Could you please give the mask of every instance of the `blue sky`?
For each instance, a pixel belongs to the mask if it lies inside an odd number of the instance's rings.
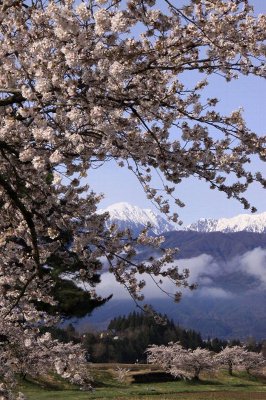
[[[228,113],[240,107],[244,107],[244,114],[249,128],[261,135],[265,134],[266,118],[266,81],[261,78],[255,77],[241,77],[233,82],[227,83],[221,78],[215,77],[210,79],[210,84],[206,91],[207,96],[214,96],[221,99],[217,109],[223,113]],[[190,178],[185,181],[176,187],[176,196],[186,203],[186,207],[180,210],[172,203],[172,211],[178,213],[185,224],[190,223],[202,217],[209,218],[231,217],[246,212],[238,202],[232,199],[228,200],[224,194],[216,191],[211,191],[206,183]],[[114,163],[108,163],[97,170],[89,171],[88,182],[93,191],[105,193],[105,197],[99,207],[104,208],[116,202],[125,201],[143,208],[154,208],[151,203],[146,197],[134,175],[126,169],[117,167]],[[258,208],[258,212],[266,211],[266,192],[254,183],[247,193],[247,198],[252,204]],[[254,5],[256,13],[266,13],[266,0],[253,0],[249,2]],[[258,162],[254,160],[253,168],[262,172],[266,177],[266,165]]]

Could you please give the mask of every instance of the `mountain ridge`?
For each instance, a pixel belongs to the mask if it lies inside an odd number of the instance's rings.
[[[168,222],[166,218],[162,217],[160,214],[155,212],[150,209],[142,209],[138,207],[125,202],[121,202],[113,204],[105,209],[101,209],[97,212],[101,213],[108,212],[110,216],[107,226],[113,223],[119,226],[121,230],[129,228],[134,234],[138,234],[145,228],[150,225],[149,233],[155,235],[160,235],[166,232],[176,230],[175,225]]]
[[[241,214],[231,218],[210,219],[202,218],[195,222],[187,226],[185,230],[191,230],[199,232],[239,232],[243,231],[259,233],[266,233],[266,212],[264,212],[256,215]]]
[[[246,214],[242,214],[229,218],[221,218],[217,219],[205,218],[201,218],[197,221],[193,223],[181,228],[176,224],[169,222],[167,218],[149,209],[143,209],[125,202],[119,202],[121,203],[116,203],[104,209],[99,210],[99,213],[109,212],[110,218],[106,225],[114,223],[121,229],[125,229],[129,228],[134,234],[138,234],[149,225],[150,226],[149,233],[155,235],[159,235],[173,231],[185,231],[208,232],[222,232],[227,233],[247,231],[245,232],[266,233],[266,212],[254,215]]]

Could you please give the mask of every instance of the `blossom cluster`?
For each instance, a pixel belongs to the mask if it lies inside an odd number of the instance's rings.
[[[220,353],[216,354],[206,349],[198,348],[194,350],[189,349],[187,350],[178,343],[169,343],[168,346],[162,345],[164,346],[152,345],[147,349],[148,359],[147,357],[149,363],[157,365],[164,370],[176,377],[181,377],[185,379],[199,379],[201,371],[215,371],[221,368],[227,368],[229,373],[232,374],[233,369],[246,370],[249,374],[251,370],[257,370],[263,367],[266,363],[266,361],[262,354],[249,351],[242,346],[225,347]]]

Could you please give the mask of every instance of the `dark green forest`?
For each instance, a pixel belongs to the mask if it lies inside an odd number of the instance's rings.
[[[231,341],[221,340],[217,338],[210,338],[207,340],[203,340],[200,334],[193,330],[183,328],[177,325],[165,315],[159,317],[163,322],[159,323],[153,315],[142,313],[133,312],[126,316],[119,316],[110,321],[107,331],[95,332],[91,331],[82,333],[77,332],[74,326],[70,324],[64,328],[53,328],[52,331],[53,336],[61,341],[66,342],[72,341],[77,343],[81,342],[86,350],[88,361],[98,363],[114,362],[125,363],[146,363],[146,355],[145,351],[149,345],[155,344],[160,345],[166,345],[170,342],[179,342],[184,348],[196,349],[197,347],[206,348],[215,352],[219,352],[228,345],[241,345],[240,341],[236,339]],[[262,347],[262,343],[257,343],[251,339],[246,344],[249,350],[256,351],[261,351]]]

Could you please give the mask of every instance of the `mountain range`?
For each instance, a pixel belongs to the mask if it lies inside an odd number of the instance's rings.
[[[100,212],[108,211],[110,215],[110,223],[116,223],[121,229],[130,228],[136,235],[148,224],[154,225],[149,232],[154,235],[163,235],[165,240],[162,246],[166,248],[180,248],[174,260],[179,269],[189,269],[190,273],[189,282],[197,283],[198,287],[195,291],[182,290],[183,294],[180,303],[176,304],[166,298],[164,294],[156,289],[148,277],[140,276],[148,281],[144,293],[146,298],[145,302],[150,304],[161,313],[165,313],[177,323],[186,328],[190,328],[200,331],[204,338],[216,336],[224,339],[237,338],[244,339],[250,336],[261,340],[266,338],[266,213],[251,215],[244,214],[228,219],[223,218],[214,220],[208,219],[202,219],[181,229],[151,210],[143,210],[125,203],[118,203]],[[103,270],[102,281],[97,291],[104,296],[114,293],[113,298],[103,306],[93,312],[91,316],[80,322],[81,330],[88,324],[94,323],[101,329],[107,327],[111,319],[115,316],[131,312],[135,306],[134,302],[130,300],[126,293],[114,280],[107,270]],[[160,256],[162,250],[146,247],[138,247],[136,261],[145,261],[151,256],[156,257]],[[164,281],[164,289],[170,292],[173,288],[170,284]]]
[[[190,230],[200,232],[230,232],[239,232],[243,231],[261,233],[266,233],[266,212],[255,215],[241,214],[232,218],[210,219],[200,219],[196,222],[191,224],[186,227],[186,230]]]
[[[168,221],[166,217],[162,217],[160,214],[155,212],[150,209],[142,209],[125,202],[121,202],[112,205],[103,210],[99,210],[99,213],[108,212],[110,216],[108,224],[114,223],[118,225],[120,229],[130,228],[135,234],[139,233],[142,229],[148,225],[151,225],[150,232],[151,234],[160,235],[166,232],[180,230],[185,231],[208,232],[223,232],[227,233],[232,232],[243,232],[241,231],[260,233],[266,233],[266,212],[253,215],[245,214],[241,214],[232,218],[210,219],[202,218],[191,224],[181,228],[177,225]]]

